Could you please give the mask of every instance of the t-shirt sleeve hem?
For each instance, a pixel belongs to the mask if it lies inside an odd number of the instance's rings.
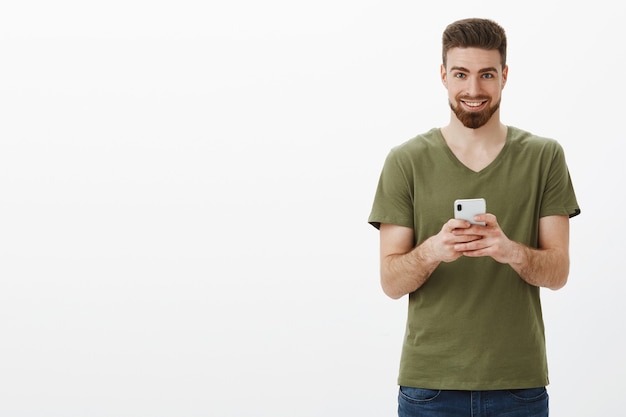
[[[555,215],[568,215],[570,219],[582,213],[579,207],[564,207],[562,208],[556,208],[552,210],[548,210],[541,213],[539,217],[545,217]]]
[[[384,223],[393,224],[410,228],[413,228],[413,224],[411,220],[403,219],[380,218],[376,217],[370,217],[367,222],[377,229],[380,229],[380,225]]]

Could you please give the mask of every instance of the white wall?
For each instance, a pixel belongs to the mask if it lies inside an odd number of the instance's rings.
[[[557,292],[543,292],[551,370],[552,416],[617,416],[626,367],[623,360],[624,276],[622,271],[624,207],[623,51],[623,11],[610,1],[570,3],[443,2],[327,0],[312,2],[277,1],[127,1],[2,2],[0,21],[0,415],[13,417],[182,416],[391,416],[396,412],[396,374],[407,300],[387,300],[378,286],[377,233],[366,222],[379,172],[388,149],[424,130],[447,123],[446,94],[438,79],[441,31],[454,19],[472,16],[491,17],[508,31],[510,72],[502,109],[503,121],[559,140],[564,147],[583,213],[572,221],[572,268],[569,285]]]

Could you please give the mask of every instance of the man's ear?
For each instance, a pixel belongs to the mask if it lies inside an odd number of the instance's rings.
[[[504,87],[506,83],[508,76],[508,69],[509,69],[508,65],[505,65],[502,72],[502,87]]]
[[[447,73],[444,65],[443,64],[440,66],[440,70],[441,80],[444,86],[447,88]]]

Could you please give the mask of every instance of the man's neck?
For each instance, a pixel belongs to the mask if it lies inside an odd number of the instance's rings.
[[[488,123],[476,129],[466,128],[453,113],[450,123],[440,130],[448,146],[460,162],[472,170],[477,172],[488,166],[498,155],[506,143],[507,131],[507,126],[501,123],[498,117],[492,117]]]
[[[482,148],[489,148],[494,147],[501,148],[506,139],[507,131],[507,127],[500,122],[499,118],[495,115],[484,125],[475,129],[465,127],[453,113],[449,124],[441,129],[447,144],[451,147],[462,149],[478,146]]]

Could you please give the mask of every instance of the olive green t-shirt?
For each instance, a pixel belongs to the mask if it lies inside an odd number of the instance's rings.
[[[423,286],[409,295],[408,313],[398,381],[400,385],[434,389],[482,390],[528,388],[548,385],[548,375],[544,330],[539,288],[528,284],[508,265],[499,263],[488,257],[480,258],[463,257],[453,262],[440,264]],[[488,213],[494,214],[505,234],[511,239],[532,247],[537,247],[539,219],[544,216],[561,215],[575,216],[580,212],[562,148],[555,140],[539,137],[509,125],[505,145],[494,161],[479,172],[474,172],[461,163],[449,149],[439,129],[433,129],[392,149],[386,158],[368,222],[378,228],[382,222],[414,228],[416,245],[438,233],[445,222],[453,217],[453,203],[456,198],[486,198]]]

